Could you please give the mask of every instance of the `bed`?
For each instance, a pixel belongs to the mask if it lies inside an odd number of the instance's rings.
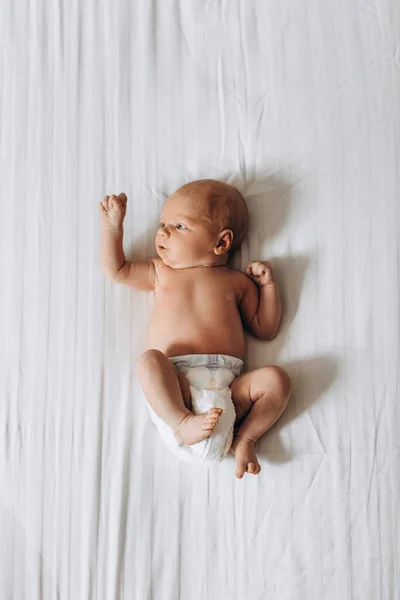
[[[399,366],[400,8],[397,0],[230,0],[186,0],[53,2],[3,0],[0,10],[1,109],[0,330],[0,596],[2,600],[395,600],[400,597],[399,566],[400,451]],[[258,444],[261,475],[235,479],[233,455],[211,470],[183,463],[166,451],[150,420],[134,370],[143,348],[153,296],[106,281],[100,267],[98,203],[106,193],[128,193],[125,245],[127,256],[140,261],[154,254],[153,239],[164,198],[185,182],[208,177],[229,181],[244,193],[250,212],[250,234],[234,258],[233,268],[244,271],[249,260],[270,260],[276,272],[284,303],[281,331],[272,343],[247,338],[246,371],[275,363],[285,368],[293,380],[293,394],[284,416]]]

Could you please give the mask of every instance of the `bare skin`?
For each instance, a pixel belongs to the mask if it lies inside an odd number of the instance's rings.
[[[271,266],[269,262],[251,261],[245,274],[229,269],[226,264],[234,233],[228,229],[220,230],[204,218],[205,206],[211,191],[221,191],[227,184],[211,181],[207,184],[185,186],[170,196],[163,206],[159,228],[155,241],[157,256],[146,261],[132,263],[126,260],[122,247],[123,225],[127,202],[125,194],[106,196],[100,204],[102,223],[101,260],[104,272],[115,281],[135,288],[154,292],[155,300],[147,335],[146,350],[137,362],[137,374],[147,400],[156,412],[185,444],[192,444],[211,435],[221,414],[220,408],[201,415],[191,413],[190,387],[186,378],[167,357],[190,354],[224,354],[244,359],[244,328],[260,339],[272,339],[277,333],[281,315],[280,297]],[[231,385],[232,398],[236,412],[235,434],[231,449],[236,459],[236,476],[241,479],[245,472],[256,474],[261,470],[255,451],[255,443],[276,421],[285,409],[291,390],[290,378],[284,370],[278,367],[266,367],[237,376]]]

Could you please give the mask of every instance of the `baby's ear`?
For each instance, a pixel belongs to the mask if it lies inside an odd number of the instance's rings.
[[[226,229],[219,234],[218,241],[214,250],[217,255],[221,255],[227,253],[231,247],[233,242],[233,233],[231,229]]]

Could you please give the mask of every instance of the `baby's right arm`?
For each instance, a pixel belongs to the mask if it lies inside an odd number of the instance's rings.
[[[150,260],[139,262],[133,262],[126,260],[123,248],[123,223],[126,213],[127,197],[124,193],[118,195],[106,196],[99,205],[101,216],[101,247],[100,251],[101,263],[104,273],[117,283],[121,283],[140,290],[154,291],[155,285],[155,267],[154,262]]]

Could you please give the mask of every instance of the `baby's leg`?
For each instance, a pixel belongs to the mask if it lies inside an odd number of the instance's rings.
[[[291,381],[289,375],[279,367],[266,367],[240,375],[231,383],[232,400],[235,406],[237,430],[230,450],[236,455],[236,476],[241,479],[246,471],[256,475],[261,469],[256,457],[255,446],[256,441],[277,421],[285,409],[291,392]]]
[[[190,445],[209,437],[212,433],[223,411],[217,408],[213,408],[209,412],[198,415],[194,415],[188,408],[190,391],[189,385],[185,386],[180,373],[170,359],[159,350],[147,350],[137,361],[137,374],[147,400],[158,416],[165,421],[184,444]],[[182,382],[183,394],[181,387]]]

